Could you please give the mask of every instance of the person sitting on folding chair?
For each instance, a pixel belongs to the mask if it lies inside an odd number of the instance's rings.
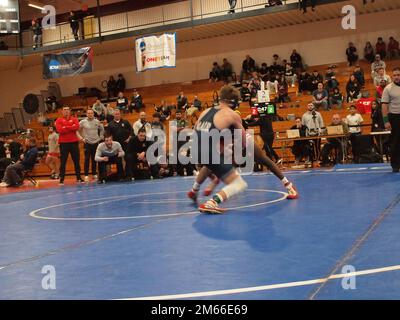
[[[22,185],[24,180],[25,172],[30,171],[34,168],[37,158],[38,154],[38,150],[36,146],[36,139],[30,138],[25,140],[25,152],[21,155],[19,160],[15,163],[11,164],[7,167],[5,172],[3,181],[0,185],[0,187],[11,187],[15,186],[16,187]]]

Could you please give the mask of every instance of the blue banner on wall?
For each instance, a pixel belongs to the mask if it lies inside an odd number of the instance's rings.
[[[73,76],[81,74],[86,73],[92,72],[93,58],[93,50],[90,46],[85,48],[83,48],[64,52],[60,54],[48,54],[44,55],[43,60],[43,79],[50,79],[59,78],[67,76]]]

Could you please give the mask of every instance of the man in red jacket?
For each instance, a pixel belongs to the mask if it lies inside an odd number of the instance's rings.
[[[78,182],[83,182],[80,173],[80,162],[79,139],[76,132],[79,130],[79,122],[77,118],[70,115],[70,107],[63,107],[62,112],[63,117],[59,118],[55,121],[56,128],[59,134],[60,156],[60,185],[64,184],[64,180],[67,160],[70,153],[74,164],[76,176]]]

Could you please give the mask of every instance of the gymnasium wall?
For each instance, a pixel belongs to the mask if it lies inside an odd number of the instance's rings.
[[[374,45],[378,36],[383,36],[386,41],[390,35],[400,39],[400,31],[394,23],[400,14],[400,9],[389,12],[368,14],[357,17],[357,30],[342,30],[340,19],[241,34],[182,43],[178,43],[177,52],[177,67],[173,69],[160,69],[139,74],[135,73],[134,49],[103,55],[96,55],[97,44],[95,47],[94,72],[71,78],[64,78],[57,80],[61,87],[63,96],[68,96],[76,93],[79,87],[100,87],[101,81],[107,78],[111,74],[123,73],[127,80],[127,88],[138,87],[208,78],[208,73],[213,61],[220,61],[226,57],[233,63],[235,71],[240,73],[240,65],[246,54],[250,54],[259,64],[264,61],[269,64],[274,52],[287,59],[294,48],[301,54],[308,65],[317,65],[345,61],[345,50],[349,41],[355,42],[360,54],[366,41],[370,40]],[[46,88],[47,82],[42,79],[42,66],[38,64],[24,68],[18,73],[14,67],[10,70],[0,72],[0,114],[18,105],[27,93],[37,93]],[[133,41],[129,39],[129,44],[133,45]]]

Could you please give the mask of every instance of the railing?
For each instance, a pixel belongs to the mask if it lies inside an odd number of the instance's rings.
[[[229,14],[230,7],[228,1],[202,0],[188,0],[161,6],[100,17],[100,24],[98,17],[93,16],[85,18],[81,24],[80,31],[84,30],[79,39],[97,38],[103,36],[125,32],[136,31],[146,29],[153,27],[165,26],[183,22],[190,22],[207,18],[222,16]],[[47,46],[56,45],[75,41],[68,22],[58,23],[54,29],[43,29],[42,45]],[[268,0],[238,0],[234,13],[240,13],[254,10],[265,9]],[[20,35],[10,35],[0,38],[8,45],[9,49],[20,49]],[[24,30],[21,35],[23,48],[28,48],[33,46],[33,33],[29,30]],[[299,0],[284,0],[282,5],[297,3]]]

